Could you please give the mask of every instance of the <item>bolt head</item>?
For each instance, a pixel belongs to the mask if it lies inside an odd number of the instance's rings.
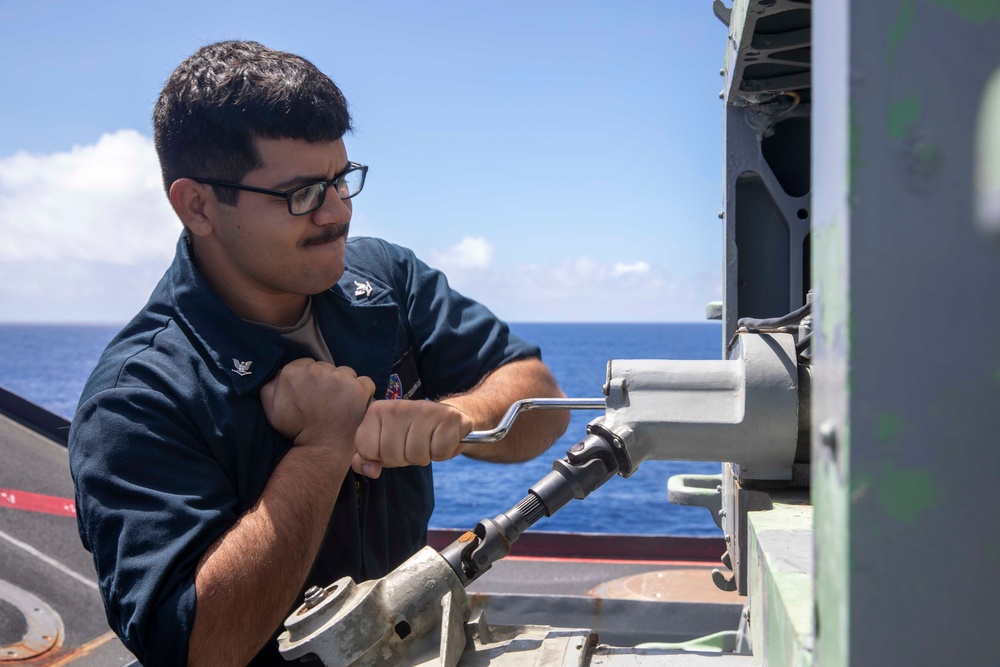
[[[826,420],[818,428],[818,432],[821,443],[825,446],[834,449],[837,443],[837,431],[835,422],[832,420]]]
[[[306,592],[304,598],[305,607],[310,609],[313,608],[321,602],[326,596],[326,589],[316,586],[311,586]]]

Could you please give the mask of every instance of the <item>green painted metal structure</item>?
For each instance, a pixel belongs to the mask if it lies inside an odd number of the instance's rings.
[[[814,303],[810,461],[812,520],[785,517],[789,509],[750,512],[749,621],[755,656],[767,665],[1000,665],[1000,646],[993,637],[1000,591],[1000,514],[992,492],[1000,458],[1000,4],[994,0],[825,0],[814,3],[785,0],[738,0],[730,11],[717,2],[717,13],[730,21],[726,63],[726,294],[723,328],[728,339],[739,316],[772,317],[801,304],[800,289],[811,289]]]

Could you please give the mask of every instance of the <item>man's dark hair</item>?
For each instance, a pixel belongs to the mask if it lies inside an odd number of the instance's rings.
[[[336,141],[351,129],[351,121],[344,95],[331,79],[302,57],[270,49],[256,42],[228,41],[202,47],[178,66],[163,88],[153,112],[154,139],[166,191],[177,178],[207,178],[237,183],[248,173],[262,164],[254,139],[300,139],[312,142]],[[236,204],[238,191],[230,188],[217,188],[218,199],[229,204]]]

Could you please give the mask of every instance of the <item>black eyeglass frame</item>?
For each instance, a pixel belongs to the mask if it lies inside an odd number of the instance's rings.
[[[362,191],[369,166],[349,161],[347,167],[329,180],[321,180],[284,191],[261,188],[228,182],[219,181],[211,179],[196,178],[192,179],[199,183],[230,188],[285,198],[288,209],[290,215],[297,216],[307,215],[315,211],[323,205],[327,191],[332,187],[337,192],[336,183],[349,173],[360,170],[362,174],[361,181],[357,191],[345,197],[340,197],[341,200],[351,199]],[[292,195],[301,190],[315,186],[320,183],[324,184],[324,188],[320,193],[317,204],[312,208],[306,211],[298,213],[292,211]]]

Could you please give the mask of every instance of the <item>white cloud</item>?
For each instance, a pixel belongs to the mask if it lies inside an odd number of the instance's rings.
[[[431,251],[429,258],[431,264],[447,273],[453,270],[480,270],[489,268],[492,264],[493,254],[493,246],[483,237],[464,237],[461,241],[453,245],[444,251]]]
[[[636,274],[640,275],[649,273],[651,269],[650,265],[643,261],[638,261],[632,264],[616,263],[612,271],[612,275],[617,277],[629,274]]]
[[[22,152],[0,160],[0,261],[55,261],[72,260],[95,261],[129,265],[152,259],[170,258],[181,227],[167,201],[161,185],[159,168],[151,140],[132,130],[103,135],[95,145],[78,146],[67,152],[39,155]]]
[[[455,259],[455,251],[470,239],[464,239],[446,252],[430,251],[431,264],[445,271],[453,287],[485,304],[502,317],[517,321],[688,321],[704,319],[705,303],[722,298],[721,276],[711,273],[689,276],[671,275],[645,261],[606,263],[584,256],[545,266],[527,264],[510,267],[469,261],[463,267]],[[492,248],[488,240],[474,239],[482,246]]]
[[[104,136],[95,144],[48,155],[18,154],[0,159],[0,321],[125,321],[140,309],[170,261],[181,229],[162,191],[158,166],[151,140],[133,131],[125,130]],[[694,276],[670,275],[659,265],[645,261],[599,261],[590,257],[554,258],[550,264],[499,264],[495,244],[486,238],[469,236],[447,248],[423,253],[430,264],[445,271],[455,288],[483,302],[503,317],[517,321],[640,321],[695,320],[703,318],[705,302],[721,298],[721,276],[707,273]],[[356,229],[373,227],[358,216]]]
[[[20,153],[0,159],[0,318],[7,320],[62,321],[126,321],[141,307],[171,259],[181,228],[162,189],[158,164],[151,140],[130,129],[102,136],[97,143],[47,155]]]

